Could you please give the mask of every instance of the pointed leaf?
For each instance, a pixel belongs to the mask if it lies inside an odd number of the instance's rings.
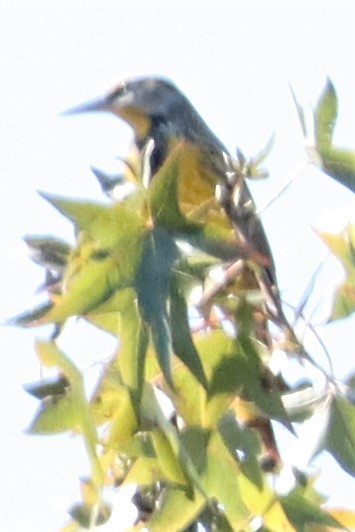
[[[57,378],[45,381],[43,380],[38,382],[25,385],[24,387],[27,392],[38,399],[42,399],[64,395],[68,391],[69,383],[67,379],[64,375],[59,375]]]
[[[71,316],[78,315],[84,315],[93,310],[107,299],[119,288],[126,287],[133,279],[134,271],[131,272],[131,276],[123,274],[115,260],[110,257],[104,259],[92,260],[92,259],[83,264],[79,271],[70,281],[67,291],[63,294],[59,295],[54,298],[56,304],[41,319],[41,323],[61,322]]]
[[[174,391],[168,387],[164,387],[165,392],[171,400],[176,410],[177,415],[181,417],[187,425],[199,425],[205,428],[210,422],[206,415],[206,408],[207,394],[204,388],[201,386],[192,373],[183,363],[177,360],[173,367],[174,383]]]
[[[46,315],[53,307],[53,302],[46,302],[41,304],[37,307],[24,312],[14,317],[13,317],[6,321],[7,325],[24,327],[29,326],[38,326],[41,322],[41,321]]]
[[[186,302],[177,285],[176,280],[172,280],[170,291],[170,325],[172,333],[172,343],[174,352],[179,359],[187,366],[198,381],[207,389],[207,381],[201,361],[197,350],[194,344],[191,336],[188,315],[188,311]]]
[[[23,239],[28,247],[30,254],[30,258],[36,263],[50,270],[61,270],[67,265],[72,248],[71,246],[62,240],[48,235],[41,236],[37,235],[27,235],[23,237]]]
[[[175,450],[171,445],[171,440],[172,432],[170,432],[170,439],[159,429],[154,429],[151,433],[152,442],[154,447],[159,465],[165,478],[167,478],[170,483],[185,485],[187,484],[187,479],[178,459],[178,455],[175,454]]]
[[[338,105],[336,91],[330,79],[328,78],[326,86],[317,104],[314,114],[314,123],[315,137],[317,149],[321,152],[323,148],[330,146],[332,139],[335,124],[337,116],[337,111]]]
[[[138,422],[136,413],[129,390],[125,387],[121,387],[119,391],[118,404],[113,417],[110,422],[108,429],[108,433],[106,443],[108,447],[117,449],[124,448],[138,429]]]
[[[169,454],[171,450],[170,458],[174,456],[182,471],[186,479],[198,490],[204,493],[202,485],[195,465],[188,454],[178,433],[175,427],[165,416],[154,394],[152,387],[147,384],[146,383],[141,404],[141,419],[142,419],[160,428],[166,439],[169,444]],[[163,456],[168,458],[168,454]]]
[[[97,246],[102,249],[110,249],[121,243],[123,238],[128,242],[133,239],[134,240],[141,231],[145,223],[144,219],[140,213],[139,203],[140,197],[129,198],[123,202],[110,205],[99,204],[94,202],[85,201],[70,199],[43,193],[40,194],[63,214],[71,220],[79,231],[83,231],[85,236],[84,240],[95,241]]]
[[[355,193],[355,151],[343,148],[330,147],[328,148],[323,148],[319,153],[321,160],[321,168],[324,172],[354,193]]]
[[[249,516],[249,512],[242,500],[242,494],[239,483],[240,468],[236,460],[225,446],[222,439],[217,431],[213,431],[210,437],[207,450],[207,464],[202,478],[204,487],[209,497],[214,498],[221,504],[231,526],[233,530],[238,530],[242,528]]]
[[[99,204],[95,202],[79,200],[42,192],[38,192],[41,196],[58,210],[62,214],[73,222],[79,230],[81,230],[89,228],[93,221],[103,216],[107,208],[104,204]]]
[[[96,430],[90,410],[89,402],[86,397],[83,377],[81,373],[70,359],[66,356],[64,352],[58,349],[57,345],[53,342],[39,341],[36,346],[37,354],[43,364],[48,367],[56,366],[60,371],[68,380],[70,384],[70,397],[75,409],[75,415],[77,419],[77,424],[82,432],[87,452],[91,466],[92,475],[92,479],[96,486],[101,486],[103,482],[103,472],[97,455],[96,446],[98,440]],[[69,408],[67,405],[64,407]]]
[[[60,433],[79,428],[79,412],[74,401],[71,393],[69,393],[59,399],[43,402],[39,410],[38,410],[27,431],[29,434],[38,435],[47,435]]]
[[[159,363],[165,378],[171,387],[173,385],[171,371],[171,358],[173,353],[171,332],[169,322],[167,305],[169,294],[169,285],[172,268],[179,255],[174,241],[164,229],[157,228],[146,233],[144,240],[141,261],[136,276],[136,287],[139,307],[143,318],[149,327]]]

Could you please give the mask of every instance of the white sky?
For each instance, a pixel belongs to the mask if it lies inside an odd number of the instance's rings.
[[[337,143],[355,146],[354,5],[353,1],[212,1],[76,1],[13,1],[0,4],[0,104],[1,110],[0,133],[0,200],[3,224],[0,269],[1,318],[18,313],[31,304],[33,291],[42,280],[41,272],[25,258],[21,241],[23,234],[50,233],[71,239],[71,226],[36,194],[36,190],[101,199],[100,190],[89,170],[91,164],[114,170],[114,155],[123,154],[130,136],[128,128],[116,119],[106,116],[57,117],[60,111],[100,94],[117,81],[130,75],[161,74],[174,80],[186,93],[213,129],[234,153],[236,144],[249,156],[261,149],[272,133],[276,131],[276,145],[266,164],[272,173],[272,179],[251,186],[259,207],[263,207],[304,161],[303,140],[288,87],[290,82],[298,97],[307,105],[316,101],[328,74],[334,82],[340,101],[340,113],[336,134]],[[39,379],[39,369],[33,351],[34,332],[5,328],[0,333],[2,383],[0,392],[2,499],[0,522],[3,530],[56,530],[66,521],[65,509],[79,497],[77,477],[86,473],[87,466],[80,440],[67,435],[43,438],[22,435],[32,416],[37,403],[22,391],[21,384]],[[308,168],[298,175],[296,183],[262,216],[275,254],[281,289],[285,300],[296,305],[308,280],[326,251],[310,228],[323,216],[355,207],[353,195],[313,168]],[[333,357],[337,374],[340,378],[354,368],[354,318],[319,329]],[[110,355],[112,343],[106,336],[99,348],[97,333],[79,329],[70,348],[80,366],[88,368],[97,360]],[[340,473],[331,458],[322,461],[326,466],[319,485],[335,504],[353,504],[354,480]],[[333,263],[322,277],[313,305],[329,296],[340,271]]]

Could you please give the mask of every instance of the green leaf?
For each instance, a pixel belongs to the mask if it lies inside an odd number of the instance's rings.
[[[98,459],[96,447],[98,440],[96,430],[88,401],[85,392],[83,377],[81,373],[70,359],[60,350],[54,342],[38,341],[36,347],[37,354],[43,364],[48,367],[57,367],[60,371],[67,379],[70,385],[70,395],[66,397],[64,404],[64,418],[75,420],[83,435],[84,441],[91,467],[92,479],[95,486],[102,486],[103,480],[103,474],[101,465]],[[55,423],[56,415],[52,408],[50,416],[54,425]]]
[[[169,530],[185,530],[197,517],[206,505],[206,500],[199,492],[195,492],[191,496],[184,490],[173,487],[167,487],[164,496],[161,506],[158,511],[155,511],[149,523],[149,532],[165,532]]]
[[[314,114],[314,127],[316,144],[317,150],[321,153],[323,149],[328,147],[331,145],[335,123],[336,122],[338,105],[337,97],[335,89],[330,79],[328,78],[326,86],[317,104]]]
[[[209,393],[210,398],[209,413],[219,420],[224,403],[230,402],[230,396],[234,396],[243,392],[243,398],[254,403],[265,414],[284,423],[289,427],[287,415],[282,403],[280,394],[273,388],[272,383],[268,384],[266,378],[267,374],[261,363],[259,355],[253,343],[246,337],[235,339],[228,337],[221,331],[210,339],[210,345],[206,347],[209,353],[209,358],[214,359],[214,364]],[[203,360],[207,360],[206,352]]]
[[[187,425],[194,425],[207,426],[210,420],[206,420],[206,399],[207,395],[206,391],[196,379],[191,371],[183,364],[179,362],[174,364],[173,368],[174,380],[174,391],[167,387],[164,390],[171,400],[176,410],[177,415],[181,417]]]
[[[207,389],[207,381],[199,354],[193,342],[191,335],[188,316],[188,311],[186,301],[184,297],[181,293],[177,284],[176,279],[172,279],[170,289],[170,325],[172,333],[172,343],[174,352],[179,359],[187,366],[200,384]]]
[[[327,431],[325,447],[334,457],[345,471],[354,476],[355,476],[355,406],[338,394],[333,400],[331,407],[331,411],[328,431]]]
[[[73,396],[70,392],[59,399],[53,399],[43,402],[27,430],[28,434],[39,435],[45,435],[56,434],[79,428],[79,415],[78,408],[73,400]]]
[[[97,249],[95,244],[87,243],[81,245],[72,257],[67,269],[65,283],[65,290],[63,294],[52,296],[55,303],[54,307],[42,319],[42,323],[59,322],[73,315],[83,315],[93,311],[112,296],[116,290],[133,286],[142,250],[140,240],[142,236],[142,227],[135,226],[116,237],[116,248],[109,254]]]
[[[101,204],[94,202],[66,198],[45,193],[40,194],[63,214],[73,222],[77,230],[84,233],[85,237],[81,237],[81,241],[95,241],[97,249],[113,249],[117,244],[121,245],[124,238],[127,242],[141,232],[145,222],[144,217],[140,214],[140,210],[137,205],[137,197],[129,198],[122,202],[109,205]]]
[[[143,321],[136,303],[136,291],[132,288],[127,288],[116,292],[100,306],[96,307],[94,311],[87,316],[89,320],[99,326],[103,326],[107,330],[119,338],[119,346],[114,363],[114,369],[120,374],[120,383],[127,385],[132,394],[132,398],[137,408],[140,399],[145,370],[145,360],[148,347],[149,338],[147,328]]]
[[[281,496],[280,499],[281,504],[288,518],[294,526],[297,531],[302,532],[306,532],[308,529],[308,525],[316,524],[342,529],[342,527],[330,514],[325,511],[318,505],[305,498],[298,488],[297,488],[287,496]]]
[[[239,450],[242,454],[240,468],[244,475],[247,476],[261,491],[263,484],[262,472],[259,464],[258,457],[261,451],[261,447],[260,438],[256,431],[246,426],[240,426],[237,422],[232,412],[227,412],[220,421],[218,428],[224,443],[227,447],[233,456]]]
[[[210,499],[214,498],[221,504],[231,526],[233,530],[241,530],[249,514],[249,512],[243,502],[239,482],[240,471],[239,464],[224,444],[220,435],[217,431],[213,431],[210,436],[207,451],[207,461],[205,470],[202,476],[203,485]]]
[[[117,290],[102,303],[86,314],[85,319],[96,326],[117,337],[122,329],[122,314],[127,308],[130,309],[130,305],[136,306],[136,293],[133,287],[128,287]]]
[[[231,228],[227,228],[212,222],[210,222],[205,224],[202,228],[195,229],[176,233],[176,237],[186,242],[192,246],[213,257],[215,257],[224,261],[235,260],[241,258],[245,258],[245,251],[238,240],[235,236],[234,232]]]
[[[148,325],[161,369],[168,384],[173,387],[171,371],[171,358],[173,353],[171,332],[167,305],[169,294],[169,286],[172,268],[179,255],[175,242],[166,231],[160,228],[156,228],[146,233],[142,245],[143,249],[140,264],[137,271],[135,284],[137,292],[139,309],[143,318]]]
[[[117,403],[117,406],[109,425],[106,443],[108,447],[116,449],[125,448],[128,442],[130,442],[134,434],[138,429],[138,423],[136,411],[129,389],[127,387],[121,386],[117,391],[116,399]],[[100,396],[104,399],[104,394]]]
[[[176,451],[175,445],[171,445],[172,439],[174,440],[174,443],[178,445],[178,440],[176,435],[174,435],[172,430],[170,430],[167,436],[161,429],[154,429],[151,433],[152,442],[156,453],[158,463],[165,478],[171,483],[179,485],[180,484],[186,486],[188,482]]]
[[[355,152],[352,150],[336,147],[332,143],[334,129],[337,117],[337,112],[338,104],[336,92],[332,82],[328,79],[327,84],[319,100],[314,113],[314,124],[316,151],[318,156],[314,158],[314,162],[318,166],[327,174],[348,188],[355,193]]]
[[[140,486],[146,486],[154,484],[154,483],[163,481],[168,482],[170,479],[166,477],[160,466],[159,460],[155,457],[144,457],[138,457],[134,462],[132,466],[129,470],[124,480],[124,485],[133,484],[137,484]]]
[[[343,148],[328,147],[323,149],[319,152],[321,159],[321,168],[324,172],[349,189],[355,194],[355,151]]]
[[[243,389],[246,399],[254,402],[260,410],[268,416],[279,421],[292,431],[291,423],[289,423],[287,414],[282,402],[281,395],[276,388],[275,384],[275,380],[272,374],[265,369],[261,363],[260,356],[253,342],[248,337],[244,337],[239,339],[243,355],[241,359],[241,364],[245,366]]]
[[[46,302],[41,304],[37,307],[24,312],[18,315],[7,320],[6,323],[7,325],[24,327],[29,326],[37,326],[41,324],[42,319],[53,307],[53,302]]]
[[[71,246],[62,240],[51,236],[27,235],[23,237],[23,239],[28,247],[30,252],[30,258],[36,263],[50,270],[62,270],[66,265],[72,250]]]
[[[210,434],[210,430],[197,425],[185,427],[181,432],[181,440],[184,447],[198,473],[201,474],[205,470],[207,463],[207,450]]]
[[[158,426],[165,437],[163,441],[159,440],[162,446],[162,451],[163,462],[159,462],[164,472],[164,464],[168,464],[167,467],[170,467],[173,457],[183,472],[185,479],[185,485],[187,481],[203,494],[204,492],[196,467],[185,448],[181,439],[175,427],[166,417],[162,411],[153,391],[152,387],[146,384],[143,395],[141,405],[141,418],[144,422],[154,426]],[[160,461],[159,449],[156,448],[157,457]]]
[[[134,271],[128,272],[123,271],[117,263],[111,256],[103,259],[90,259],[80,267],[76,275],[72,277],[68,283],[68,287],[66,292],[53,298],[55,302],[54,306],[41,319],[41,323],[60,322],[74,315],[84,315],[93,310],[111,296],[115,290],[126,287],[133,282]],[[132,264],[132,270],[134,270],[134,265]]]

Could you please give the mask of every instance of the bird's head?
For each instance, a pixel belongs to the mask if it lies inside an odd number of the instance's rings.
[[[110,91],[103,96],[87,102],[68,110],[64,114],[72,114],[92,112],[108,112],[116,115],[131,125],[138,137],[142,137],[146,136],[150,129],[153,121],[169,122],[181,119],[181,113],[190,105],[188,101],[172,82],[162,78],[151,77],[134,79],[121,82]]]

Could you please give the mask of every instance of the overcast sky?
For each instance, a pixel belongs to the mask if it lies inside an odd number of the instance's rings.
[[[266,164],[272,173],[269,180],[251,184],[259,208],[263,207],[292,176],[297,175],[294,185],[263,214],[263,220],[274,252],[283,299],[296,306],[310,277],[327,251],[311,228],[324,224],[325,217],[335,225],[341,213],[355,211],[352,194],[311,166],[299,171],[305,161],[304,144],[289,89],[289,82],[306,108],[316,101],[329,75],[339,95],[340,107],[335,139],[338,144],[354,146],[355,134],[354,10],[353,1],[207,1],[74,1],[13,1],[0,5],[1,120],[0,125],[0,199],[3,224],[0,269],[1,318],[18,313],[33,303],[32,294],[42,280],[40,269],[27,260],[21,239],[24,234],[50,233],[72,240],[71,226],[36,194],[36,189],[66,195],[101,199],[100,189],[89,169],[91,164],[110,170],[116,170],[115,155],[124,153],[130,138],[129,128],[110,116],[58,117],[61,111],[104,92],[117,81],[131,75],[158,74],[171,78],[182,88],[212,128],[234,154],[237,144],[246,155],[254,155],[264,146],[274,131],[276,135],[275,147]],[[21,384],[40,379],[39,368],[33,351],[33,338],[46,332],[24,331],[7,328],[1,331],[1,387],[2,509],[0,521],[3,530],[57,530],[66,520],[65,509],[79,497],[77,478],[88,471],[81,440],[67,435],[44,438],[26,436],[21,433],[30,421],[37,403],[22,391]],[[319,328],[333,358],[337,377],[347,375],[354,366],[354,321],[352,317],[344,322]],[[76,362],[94,378],[98,371],[92,363],[110,355],[113,343],[111,339],[85,329],[85,337],[80,325],[68,345]],[[334,504],[352,504],[355,484],[346,474],[337,474],[337,467],[331,458],[318,462],[326,466],[318,484]],[[313,311],[320,302],[325,303],[315,315],[318,324],[324,319],[331,292],[342,271],[334,262],[328,261],[308,312]]]

